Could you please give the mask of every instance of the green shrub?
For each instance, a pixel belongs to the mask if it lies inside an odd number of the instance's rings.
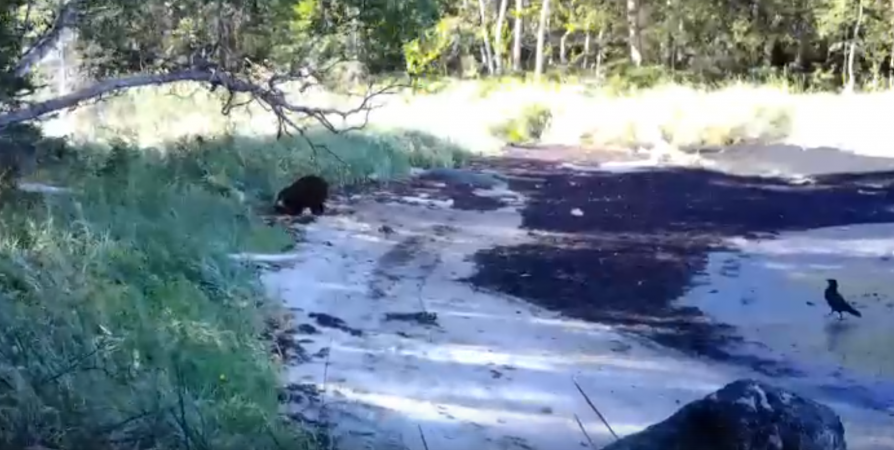
[[[519,116],[496,125],[490,130],[493,135],[510,143],[530,143],[537,142],[547,128],[552,117],[552,113],[549,108],[539,104],[533,104],[524,108]]]
[[[671,80],[672,78],[663,67],[657,66],[646,66],[638,67],[627,65],[622,65],[612,72],[606,81],[606,86],[610,91],[621,93],[646,89],[658,86]]]

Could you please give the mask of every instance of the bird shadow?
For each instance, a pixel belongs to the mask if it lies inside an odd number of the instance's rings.
[[[846,320],[839,320],[837,317],[831,318],[831,315],[829,320],[823,327],[826,337],[827,349],[831,352],[835,352],[841,348],[843,338],[848,334],[853,332],[856,326],[854,322]]]

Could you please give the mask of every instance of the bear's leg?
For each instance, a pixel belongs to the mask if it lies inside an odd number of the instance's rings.
[[[282,201],[278,199],[276,203],[274,205],[274,210],[277,214],[281,214],[288,215],[289,212],[287,207],[284,205]]]
[[[278,193],[274,205],[274,210],[279,214],[292,215],[292,205],[285,202],[288,197],[288,192],[284,189]]]
[[[311,207],[311,213],[316,216],[320,216],[324,214],[325,207],[323,203],[319,203],[319,204],[312,206]]]

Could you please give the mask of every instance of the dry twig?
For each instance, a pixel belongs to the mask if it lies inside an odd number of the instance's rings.
[[[418,428],[421,440],[422,440],[423,446],[425,450],[429,450],[429,448],[423,432],[421,427],[418,423],[417,425],[417,429]]]
[[[572,380],[578,390],[592,410],[594,411],[615,439],[618,440],[620,439],[603,415],[596,407],[587,395],[583,390],[579,384],[576,379],[573,378]]]
[[[588,442],[591,448],[596,449],[597,449],[597,447],[585,429],[582,422],[578,416],[577,414],[574,414],[575,421],[576,421],[583,435],[584,435]]]

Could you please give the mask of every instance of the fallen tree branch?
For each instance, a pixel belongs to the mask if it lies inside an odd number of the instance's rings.
[[[577,414],[574,414],[574,418],[578,425],[580,430],[587,440],[589,444],[590,448],[594,449],[594,450],[598,449],[598,448],[590,436],[587,432],[582,422]]]
[[[106,95],[133,88],[186,81],[209,82],[212,88],[217,85],[222,86],[232,93],[246,93],[269,106],[280,119],[289,113],[302,115],[311,117],[332,132],[340,132],[326,117],[332,115],[345,119],[350,116],[366,110],[368,119],[368,111],[376,107],[370,104],[373,97],[388,93],[397,87],[396,85],[388,86],[367,93],[358,106],[347,110],[296,105],[292,104],[287,101],[283,92],[277,88],[270,89],[219,71],[208,69],[189,69],[181,71],[159,74],[142,74],[102,81],[90,86],[63,96],[29,106],[0,116],[0,129],[13,124],[33,120],[53,112],[73,108],[87,101]],[[300,131],[300,127],[291,120],[286,120],[292,127]],[[362,127],[362,125],[348,128],[353,129]]]
[[[190,71],[165,74],[138,75],[103,81],[88,87],[57,98],[35,104],[0,116],[0,128],[13,124],[36,119],[53,112],[75,107],[86,101],[121,90],[144,86],[166,84],[181,81],[198,80],[207,80],[209,75],[203,72]]]
[[[358,105],[349,109],[314,107],[290,103],[280,86],[289,81],[301,83],[299,92],[303,93],[310,85],[319,84],[319,74],[308,70],[289,75],[275,74],[252,78],[266,78],[266,82],[248,80],[217,69],[210,63],[200,61],[198,66],[186,70],[157,74],[143,74],[106,80],[64,96],[28,106],[0,116],[0,130],[12,124],[33,120],[57,111],[74,108],[88,101],[134,88],[186,81],[204,82],[208,84],[208,88],[212,93],[219,87],[225,88],[228,94],[223,104],[221,114],[228,115],[235,107],[244,107],[256,101],[263,109],[273,113],[277,121],[277,139],[284,135],[291,135],[289,129],[296,131],[309,145],[315,156],[323,150],[343,164],[347,164],[340,156],[324,145],[317,145],[307,134],[307,127],[297,122],[295,118],[311,119],[333,134],[343,133],[363,129],[369,122],[370,113],[380,106],[372,104],[374,98],[391,92],[403,86],[396,83],[375,89],[369,84]],[[349,126],[345,123],[350,116],[364,112],[361,123]],[[342,127],[338,127],[331,122],[329,115],[342,118]],[[250,99],[237,101],[236,94],[248,94]]]
[[[425,450],[429,450],[429,445],[428,447],[427,441],[423,432],[421,425],[417,424],[417,426],[420,436],[424,449]]]

